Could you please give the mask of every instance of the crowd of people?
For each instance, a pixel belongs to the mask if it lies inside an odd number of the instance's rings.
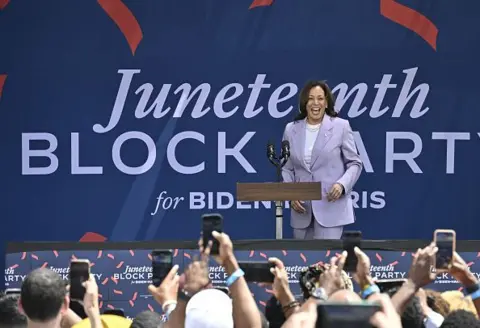
[[[408,277],[403,283],[388,290],[380,290],[370,273],[370,258],[361,250],[355,247],[355,255],[358,263],[353,278],[362,290],[358,294],[353,291],[351,280],[344,270],[347,252],[332,257],[329,263],[314,264],[303,272],[300,281],[301,297],[292,294],[285,265],[278,258],[270,258],[274,280],[269,288],[273,295],[263,310],[258,307],[235,257],[232,242],[227,234],[214,232],[214,236],[219,244],[219,253],[213,257],[223,267],[228,276],[226,283],[229,290],[221,290],[211,285],[209,278],[210,245],[199,244],[200,254],[181,275],[175,265],[158,287],[149,285],[149,292],[163,309],[163,315],[150,311],[141,312],[131,321],[120,316],[100,314],[98,287],[92,275],[84,284],[85,295],[80,308],[75,307],[69,297],[69,287],[56,272],[43,268],[37,269],[28,274],[22,285],[20,293],[0,296],[0,327],[22,328],[90,327],[94,328],[107,327],[157,328],[162,327],[210,328],[310,327],[332,327],[427,328],[480,327],[477,313],[480,308],[480,284],[463,259],[455,252],[449,273],[463,285],[463,290],[440,293],[425,288],[436,278],[434,262],[437,248],[433,242],[413,255]],[[365,309],[375,309],[369,317],[365,319]]]

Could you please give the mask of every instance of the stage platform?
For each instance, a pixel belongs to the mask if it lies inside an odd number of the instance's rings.
[[[7,247],[5,278],[6,288],[18,288],[28,272],[39,267],[47,267],[61,274],[64,279],[68,279],[69,263],[71,258],[88,259],[92,262],[92,272],[95,276],[100,290],[103,308],[123,308],[126,314],[131,317],[144,310],[161,310],[148,294],[147,287],[151,278],[151,262],[150,253],[152,249],[174,249],[174,262],[180,266],[180,271],[191,262],[197,252],[197,241],[160,241],[158,242],[37,242],[9,243]],[[284,262],[289,273],[291,286],[295,293],[299,293],[298,282],[298,274],[307,265],[326,261],[341,250],[341,241],[255,240],[234,241],[234,247],[238,260],[264,261],[269,257],[278,257]],[[372,264],[372,275],[380,279],[394,279],[407,277],[412,255],[417,249],[426,246],[430,241],[414,240],[364,240],[361,247],[370,256]],[[480,265],[476,262],[480,254],[480,241],[457,241],[457,250],[477,276],[480,271]],[[448,290],[460,288],[458,284],[449,274],[441,274],[429,288],[440,290]],[[222,286],[226,278],[223,269],[211,260],[210,277],[215,285]],[[271,297],[271,291],[251,284],[251,288],[260,307]]]

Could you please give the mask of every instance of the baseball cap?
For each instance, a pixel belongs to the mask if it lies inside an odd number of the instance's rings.
[[[206,289],[194,295],[187,304],[185,322],[185,328],[234,328],[233,317],[232,301],[229,296],[222,291],[215,289]]]

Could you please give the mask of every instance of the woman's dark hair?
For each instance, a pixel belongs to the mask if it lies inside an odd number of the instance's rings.
[[[296,116],[294,120],[296,121],[304,119],[307,117],[307,111],[306,106],[309,99],[310,90],[315,87],[319,86],[323,89],[327,101],[327,105],[325,113],[331,117],[336,117],[337,113],[334,108],[335,104],[335,99],[333,95],[331,90],[325,81],[308,81],[300,92],[299,97],[299,109],[300,113]]]

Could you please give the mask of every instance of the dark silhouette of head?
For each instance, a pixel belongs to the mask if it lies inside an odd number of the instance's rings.
[[[28,274],[22,285],[20,300],[20,304],[27,318],[32,321],[45,323],[59,318],[59,316],[68,310],[69,304],[69,300],[66,295],[67,293],[64,282],[58,274],[48,269],[41,268],[35,270]]]

